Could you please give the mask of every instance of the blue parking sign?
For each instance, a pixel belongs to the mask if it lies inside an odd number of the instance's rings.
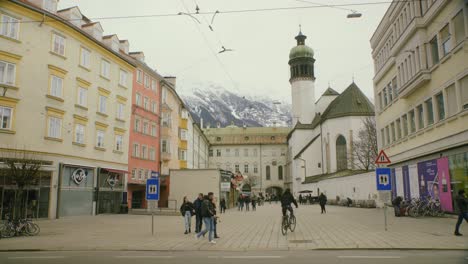
[[[150,178],[152,179],[147,179],[146,184],[146,200],[159,200],[160,183],[159,178]]]
[[[151,171],[151,178],[158,178],[159,176],[159,172],[155,171]]]
[[[391,169],[389,168],[377,168],[376,171],[376,176],[377,190],[380,191],[390,191],[392,190],[391,173]]]

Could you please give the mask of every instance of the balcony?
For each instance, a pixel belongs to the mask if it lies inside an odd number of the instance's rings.
[[[168,126],[163,126],[165,125],[161,126],[161,137],[165,137],[166,138],[171,137],[171,128]]]
[[[415,91],[422,86],[431,80],[431,74],[429,70],[420,70],[420,71],[416,73],[413,77],[401,86],[398,92],[401,97],[402,98],[406,98]]]
[[[166,162],[171,160],[172,156],[171,158],[171,153],[166,152],[162,152],[161,155],[161,157],[162,161]]]
[[[180,118],[179,123],[179,127],[183,129],[188,129],[188,119]]]
[[[188,148],[188,145],[187,140],[179,140],[179,148],[185,150],[189,149]]]
[[[179,162],[180,169],[187,169],[187,161],[181,160]]]

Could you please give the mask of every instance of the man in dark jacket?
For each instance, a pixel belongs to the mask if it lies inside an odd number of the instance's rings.
[[[283,217],[287,216],[286,215],[286,210],[289,210],[292,217],[293,213],[293,209],[291,205],[293,203],[297,209],[298,207],[298,206],[297,202],[293,196],[290,191],[290,189],[286,189],[282,197],[281,198],[281,204]]]
[[[459,231],[460,226],[463,221],[464,218],[467,223],[468,221],[468,207],[465,195],[465,191],[461,189],[458,193],[458,195],[455,200],[459,211],[458,219],[456,224],[455,233],[453,233],[457,236],[462,236],[462,235]]]
[[[325,206],[327,202],[327,196],[322,193],[321,193],[318,199],[319,203],[321,207],[321,214],[326,213],[326,209]]]
[[[203,195],[201,192],[196,200],[195,200],[193,204],[194,204],[196,219],[195,232],[197,233],[201,231],[202,227],[202,219],[201,208],[203,200]]]
[[[215,244],[216,242],[213,238],[214,230],[214,226],[213,217],[215,216],[215,212],[213,204],[211,200],[213,198],[206,195],[202,203],[201,209],[201,213],[203,220],[205,224],[205,230],[204,230],[200,232],[195,235],[196,239],[198,239],[203,235],[205,235],[208,231],[208,238],[210,243]]]
[[[392,203],[394,207],[395,216],[398,217],[402,216],[401,215],[401,203],[403,200],[404,199],[400,196],[397,196],[392,202]]]

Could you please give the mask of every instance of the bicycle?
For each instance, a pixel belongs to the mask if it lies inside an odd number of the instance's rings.
[[[286,214],[287,215],[283,216],[281,227],[281,230],[283,235],[286,235],[288,231],[288,228],[293,233],[296,227],[296,218],[293,213],[292,216],[289,212],[289,210],[286,210]]]
[[[7,214],[5,223],[3,226],[0,230],[0,237],[5,238],[10,238],[14,236],[23,235],[34,236],[39,234],[40,233],[40,229],[38,225],[34,223],[33,223],[31,219],[26,219],[12,220]]]

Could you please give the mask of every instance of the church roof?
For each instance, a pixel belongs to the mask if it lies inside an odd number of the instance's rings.
[[[341,117],[346,116],[371,116],[375,115],[374,106],[370,101],[362,92],[357,85],[353,82],[345,91],[334,100],[330,104],[327,108],[322,115],[322,120]]]
[[[340,95],[339,93],[330,87],[321,95],[324,96],[336,96]]]

